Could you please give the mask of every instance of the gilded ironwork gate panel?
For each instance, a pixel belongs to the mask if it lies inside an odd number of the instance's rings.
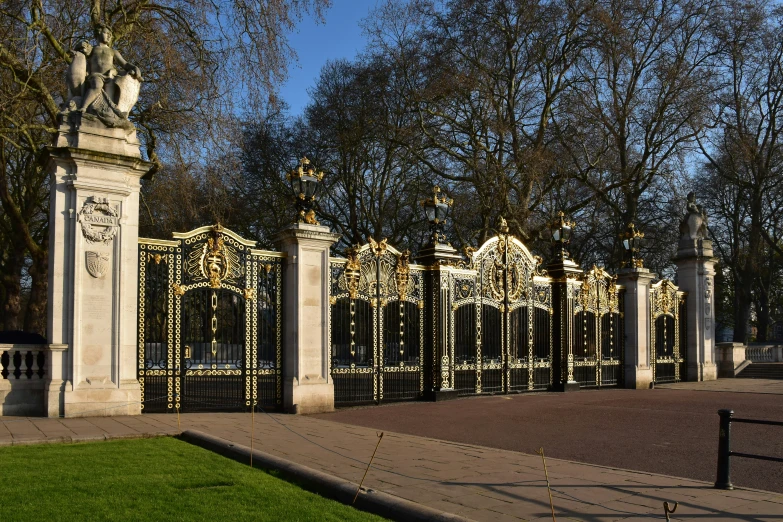
[[[552,344],[552,297],[551,280],[539,271],[540,258],[532,256],[525,246],[513,236],[501,235],[488,240],[478,251],[472,252],[468,267],[451,270],[452,313],[450,323],[452,332],[454,387],[459,394],[504,393],[548,388],[551,382]]]
[[[255,242],[245,240],[231,231],[218,225],[174,235],[175,241],[139,239],[139,267],[140,283],[139,314],[138,375],[142,393],[143,411],[213,411],[240,410],[256,406],[275,408],[282,404],[281,296],[282,254],[253,249]]]
[[[669,280],[663,280],[652,285],[650,294],[651,324],[651,338],[653,345],[650,356],[650,362],[653,372],[653,381],[657,383],[678,382],[686,379],[686,352],[682,343],[684,332],[680,330],[684,319],[686,293],[682,292]]]
[[[623,339],[622,322],[620,314],[621,306],[621,293],[616,283],[616,276],[612,276],[601,268],[595,266],[591,270],[581,275],[581,286],[575,287],[573,314],[574,314],[574,326],[571,339],[574,358],[574,380],[583,387],[617,385],[622,382],[623,362]]]
[[[386,244],[385,240],[379,243],[371,239],[368,244],[350,249],[347,259],[332,259],[331,266],[330,302],[331,373],[335,389],[335,405],[344,405],[419,398],[423,391],[423,268],[410,264],[408,251],[403,253]]]
[[[140,240],[138,265],[139,269],[138,336],[137,352],[138,378],[140,383],[143,412],[165,412],[172,407],[171,400],[173,396],[175,363],[173,346],[175,341],[174,326],[174,301],[170,286],[175,277],[176,257],[179,242],[156,240]]]

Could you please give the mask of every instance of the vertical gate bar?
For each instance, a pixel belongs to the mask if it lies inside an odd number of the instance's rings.
[[[573,337],[573,329],[574,325],[572,320],[573,316],[574,301],[569,290],[568,292],[569,285],[567,277],[566,279],[564,300],[566,311],[565,315],[568,319],[566,326],[567,330],[565,335],[567,341],[565,345],[566,354],[566,382],[569,383],[574,381],[574,359],[572,343],[570,342]]]
[[[274,314],[276,327],[275,336],[275,386],[276,402],[278,407],[282,407],[283,402],[282,389],[282,331],[281,325],[282,319],[282,295],[283,291],[282,280],[282,269],[283,265],[281,260],[277,259],[274,264],[275,278],[275,293],[276,297],[275,310]]]
[[[534,390],[534,336],[537,332],[537,324],[534,324],[534,306],[533,295],[535,291],[535,286],[533,280],[532,271],[529,275],[529,282],[527,290],[528,304],[528,355],[527,359],[528,365],[528,390]]]
[[[139,271],[138,295],[139,295],[137,326],[137,378],[139,382],[140,390],[141,410],[144,411],[145,393],[145,381],[144,370],[146,365],[145,352],[145,314],[146,274],[144,260],[146,252],[144,245],[140,244],[138,257]]]
[[[657,360],[658,344],[656,325],[655,322],[656,318],[654,308],[654,304],[657,298],[658,288],[654,286],[650,290],[650,301],[649,305],[650,313],[650,340],[652,344],[649,357],[650,359],[650,364],[652,372],[652,382],[655,383],[657,370],[656,364]]]
[[[382,375],[383,367],[381,359],[382,355],[379,348],[382,342],[381,338],[382,334],[381,327],[381,298],[380,275],[380,258],[376,256],[374,260],[376,273],[375,304],[373,308],[373,340],[374,390],[374,402],[379,403],[382,398]]]
[[[419,375],[419,395],[422,396],[425,390],[425,352],[424,345],[425,341],[424,334],[424,326],[425,322],[424,309],[424,293],[423,295],[424,281],[423,272],[418,271],[417,276],[418,283],[416,287],[423,294],[419,295],[419,300],[417,304],[417,310],[419,325],[419,355],[418,359]]]
[[[673,348],[672,350],[674,362],[674,382],[680,382],[680,366],[679,362],[680,356],[680,345],[679,341],[680,329],[680,323],[679,319],[680,309],[680,297],[676,291],[674,297],[676,303],[674,307],[674,331]]]
[[[509,359],[511,356],[511,329],[509,323],[511,313],[508,298],[508,282],[508,235],[503,235],[501,239],[504,245],[502,257],[503,269],[503,309],[500,315],[501,333],[501,348],[500,352],[503,364],[503,393],[508,393],[511,388],[511,370],[509,367]]]
[[[602,302],[606,302],[606,292],[605,288],[606,280],[602,275],[600,283],[596,274],[596,312],[594,324],[595,324],[595,351],[594,355],[595,365],[595,379],[597,388],[601,386],[602,343]]]
[[[174,306],[170,313],[169,318],[174,324],[174,342],[169,345],[169,374],[171,375],[174,370],[174,360],[179,367],[180,361],[181,323],[181,317],[182,295],[178,292],[174,292],[174,287],[170,286],[168,291],[174,296]],[[177,246],[174,255],[175,262],[172,264],[176,266],[175,281],[178,286],[182,284],[182,253],[183,247],[181,243]],[[172,395],[169,393],[169,402],[168,409],[173,407],[179,410],[181,406],[181,397],[180,390],[181,388],[180,375],[173,376],[175,396],[172,404]]]
[[[445,285],[442,286],[447,302],[446,313],[443,314],[444,325],[446,333],[453,328],[453,318],[449,315],[448,311],[452,309],[454,299],[454,295],[452,291],[454,278],[450,270],[445,273]],[[447,335],[446,338],[448,345],[447,349],[450,355],[449,361],[450,387],[456,389],[455,351],[453,339]]]
[[[253,376],[255,365],[253,356],[256,352],[255,346],[255,342],[257,338],[253,331],[254,324],[253,315],[254,309],[252,296],[244,295],[244,314],[245,324],[244,347],[243,354],[245,361],[243,372],[245,384],[245,406],[254,409],[256,394],[255,385]],[[255,289],[255,271],[256,267],[252,256],[248,249],[245,249],[245,289]]]
[[[475,312],[475,328],[476,334],[475,338],[476,356],[475,390],[477,394],[482,394],[482,370],[483,366],[482,349],[482,294],[481,290],[483,287],[483,271],[480,264],[474,278],[474,284],[473,293]]]

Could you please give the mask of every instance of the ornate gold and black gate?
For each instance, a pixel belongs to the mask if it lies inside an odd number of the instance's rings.
[[[623,307],[623,296],[616,283],[616,276],[612,276],[601,268],[594,266],[592,270],[581,275],[581,285],[574,287],[573,306],[574,324],[572,332],[572,347],[574,362],[574,380],[582,387],[617,385],[621,383],[623,371],[623,323],[620,312]]]
[[[272,409],[282,404],[281,315],[281,253],[253,249],[255,242],[246,240],[219,225],[173,234],[173,241],[139,238],[138,374],[144,412],[238,410],[256,405]]]
[[[548,388],[552,380],[552,293],[551,280],[538,269],[542,259],[533,256],[519,240],[509,235],[499,235],[489,240],[477,251],[472,253],[468,268],[451,270],[452,290],[452,335],[453,387],[461,395],[487,393],[504,393]]]
[[[685,335],[686,305],[687,293],[680,291],[670,280],[663,280],[652,285],[650,290],[651,330],[650,338],[654,348],[651,352],[650,362],[653,372],[653,381],[657,383],[678,382],[686,379],[687,373],[685,356],[687,352]]]
[[[423,389],[423,280],[421,267],[410,264],[408,252],[402,253],[387,244],[385,240],[379,243],[371,239],[369,243],[349,250],[347,259],[331,259],[330,305],[331,373],[334,384],[336,405],[367,403],[394,400],[416,399],[421,397]]]

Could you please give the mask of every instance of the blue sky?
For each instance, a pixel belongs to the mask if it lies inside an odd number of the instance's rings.
[[[333,5],[325,12],[325,23],[317,24],[312,17],[305,17],[294,32],[289,35],[289,42],[298,55],[298,63],[292,63],[289,67],[289,79],[280,87],[280,95],[290,106],[290,115],[295,116],[301,114],[308,101],[307,90],[313,87],[322,67],[330,60],[343,58],[352,59],[364,48],[366,40],[358,23],[376,6],[376,0],[333,0]]]

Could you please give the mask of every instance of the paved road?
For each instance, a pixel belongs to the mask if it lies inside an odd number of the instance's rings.
[[[735,410],[735,416],[783,421],[783,396],[774,394],[711,392],[659,388],[654,390],[584,390],[570,394],[530,394],[471,398],[438,403],[401,403],[375,407],[348,409],[316,416],[321,419],[462,443],[472,444],[531,454],[542,445],[550,457],[714,482],[716,473],[718,430],[718,409],[729,408]],[[735,424],[732,429],[733,450],[783,457],[783,427]],[[783,464],[753,460],[732,458],[732,477],[734,484],[783,493]]]

